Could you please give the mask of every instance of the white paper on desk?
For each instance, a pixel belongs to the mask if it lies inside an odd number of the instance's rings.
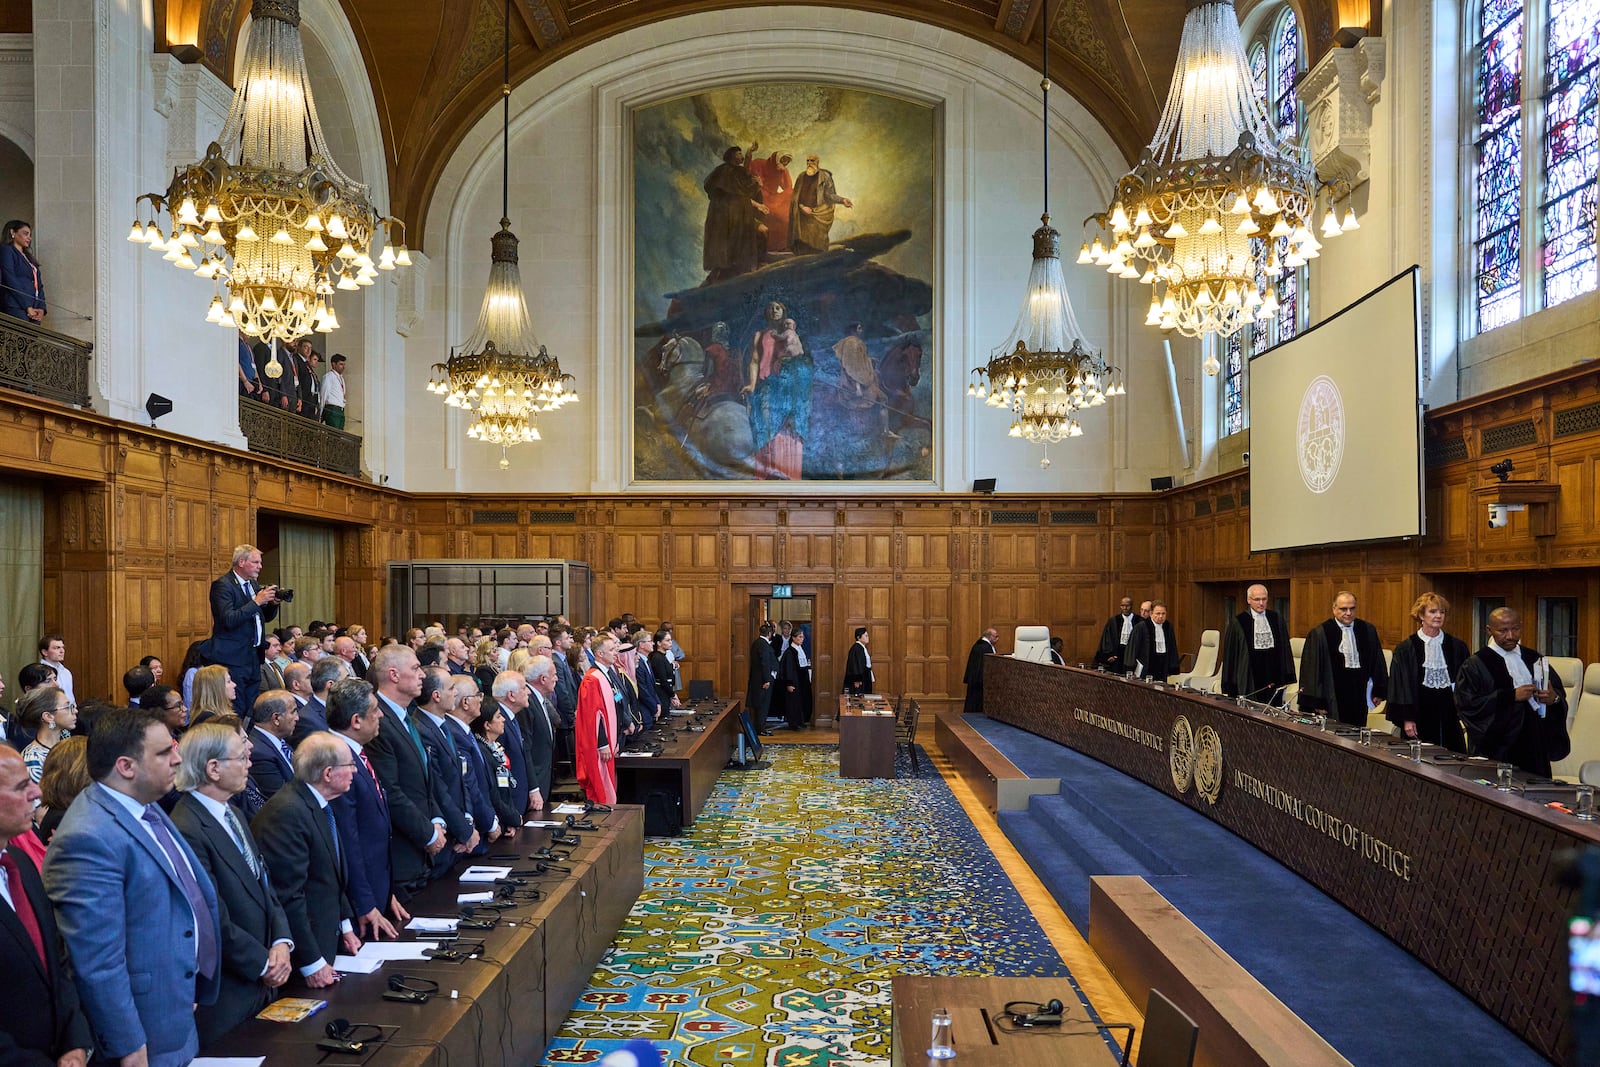
[[[265,1056],[258,1057],[198,1057],[191,1061],[191,1067],[260,1067],[265,1061]]]
[[[563,827],[567,824],[563,821],[528,820],[524,824],[525,827],[541,828],[550,827]]]
[[[508,866],[473,865],[459,876],[460,882],[492,882],[498,879],[508,877],[513,868]]]
[[[494,894],[491,890],[487,892],[479,892],[458,894],[457,899],[457,904],[467,904],[486,903],[494,900]]]
[[[656,753],[649,751],[637,751],[633,752],[626,752],[622,753],[622,758],[646,758],[655,756]]]
[[[356,957],[361,960],[396,961],[426,960],[425,952],[435,947],[431,942],[383,942],[371,941],[363,944]]]
[[[453,918],[437,918],[416,916],[407,924],[406,929],[424,932],[443,933],[452,933],[456,932],[459,919]]]
[[[339,972],[355,974],[365,974],[372,973],[380,968],[385,961],[378,959],[366,959],[345,955],[337,955],[334,964],[334,969]]]
[[[570,803],[559,803],[551,810],[555,814],[583,814],[587,813],[587,809],[582,805]]]
[[[691,708],[686,708],[682,709],[670,709],[670,713],[674,715],[691,715],[695,714],[695,710]]]

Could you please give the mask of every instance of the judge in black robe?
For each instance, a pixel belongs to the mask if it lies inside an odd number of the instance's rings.
[[[1126,650],[1134,628],[1141,620],[1134,612],[1131,598],[1124,597],[1121,602],[1119,614],[1112,617],[1104,626],[1094,657],[1094,665],[1119,673],[1124,673],[1127,668]]]
[[[1174,628],[1167,616],[1166,605],[1155,602],[1149,619],[1142,619],[1133,628],[1131,638],[1127,648],[1127,667],[1136,677],[1164,682],[1168,676],[1175,673],[1179,659]]]
[[[1248,610],[1228,620],[1223,640],[1222,691],[1228,696],[1278,703],[1278,691],[1294,681],[1294,666],[1286,627],[1277,612],[1267,608],[1268,596],[1265,586],[1253,585],[1247,591]],[[1256,649],[1254,637],[1257,617],[1265,619],[1271,641],[1268,647]]]
[[[1393,651],[1385,716],[1405,738],[1415,738],[1461,753],[1468,751],[1454,699],[1454,684],[1471,652],[1463,641],[1443,631],[1450,608],[1447,600],[1432,591],[1421,594],[1411,608],[1410,617],[1418,631],[1402,639]],[[1435,659],[1431,667],[1428,661],[1430,642],[1436,646]]]
[[[1388,674],[1376,628],[1355,616],[1356,597],[1348,592],[1339,592],[1334,601],[1334,616],[1313,628],[1307,635],[1301,658],[1299,677],[1299,702],[1301,711],[1309,713],[1321,712],[1347,725],[1365,726],[1369,709],[1386,697]],[[1341,649],[1344,626],[1349,627],[1357,665],[1351,666]]]
[[[996,642],[998,638],[998,631],[991,627],[985,630],[983,636],[976,642],[969,652],[963,679],[966,689],[963,714],[981,713],[983,709],[983,661],[985,657],[996,654]]]
[[[812,667],[807,653],[804,630],[796,627],[780,661],[778,676],[779,690],[782,695],[785,721],[790,729],[800,729],[811,721],[813,701]]]
[[[870,656],[866,648],[869,637],[867,627],[858,627],[855,632],[855,640],[848,652],[842,690],[847,695],[860,695],[873,693],[874,678]]]
[[[1471,754],[1511,764],[1534,775],[1550,777],[1552,762],[1566,758],[1571,746],[1567,728],[1567,701],[1561,681],[1537,651],[1520,646],[1520,617],[1516,612],[1503,608],[1491,612],[1488,630],[1492,642],[1467,659],[1455,684],[1455,701],[1469,738]],[[1506,660],[1507,653],[1518,657],[1535,684],[1516,685]]]

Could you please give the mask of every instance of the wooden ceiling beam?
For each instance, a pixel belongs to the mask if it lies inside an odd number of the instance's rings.
[[[556,47],[570,36],[570,27],[567,21],[565,6],[560,0],[514,0],[515,6],[529,33],[541,51],[547,51]]]

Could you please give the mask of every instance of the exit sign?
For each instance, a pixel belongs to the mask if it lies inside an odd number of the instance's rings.
[[[774,584],[772,587],[771,597],[775,599],[790,599],[793,595],[792,584]]]

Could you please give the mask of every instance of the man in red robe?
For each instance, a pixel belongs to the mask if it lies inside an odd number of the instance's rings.
[[[590,649],[597,664],[586,673],[579,687],[574,733],[576,756],[576,776],[588,799],[593,803],[611,805],[617,802],[617,776],[615,758],[620,739],[616,697],[606,672],[616,665],[618,642],[608,633],[594,639]]]
[[[792,160],[791,154],[774,152],[765,159],[750,159],[749,171],[761,185],[763,202],[767,209],[766,223],[767,227],[766,249],[769,253],[789,251],[789,220],[793,187],[788,167]]]

